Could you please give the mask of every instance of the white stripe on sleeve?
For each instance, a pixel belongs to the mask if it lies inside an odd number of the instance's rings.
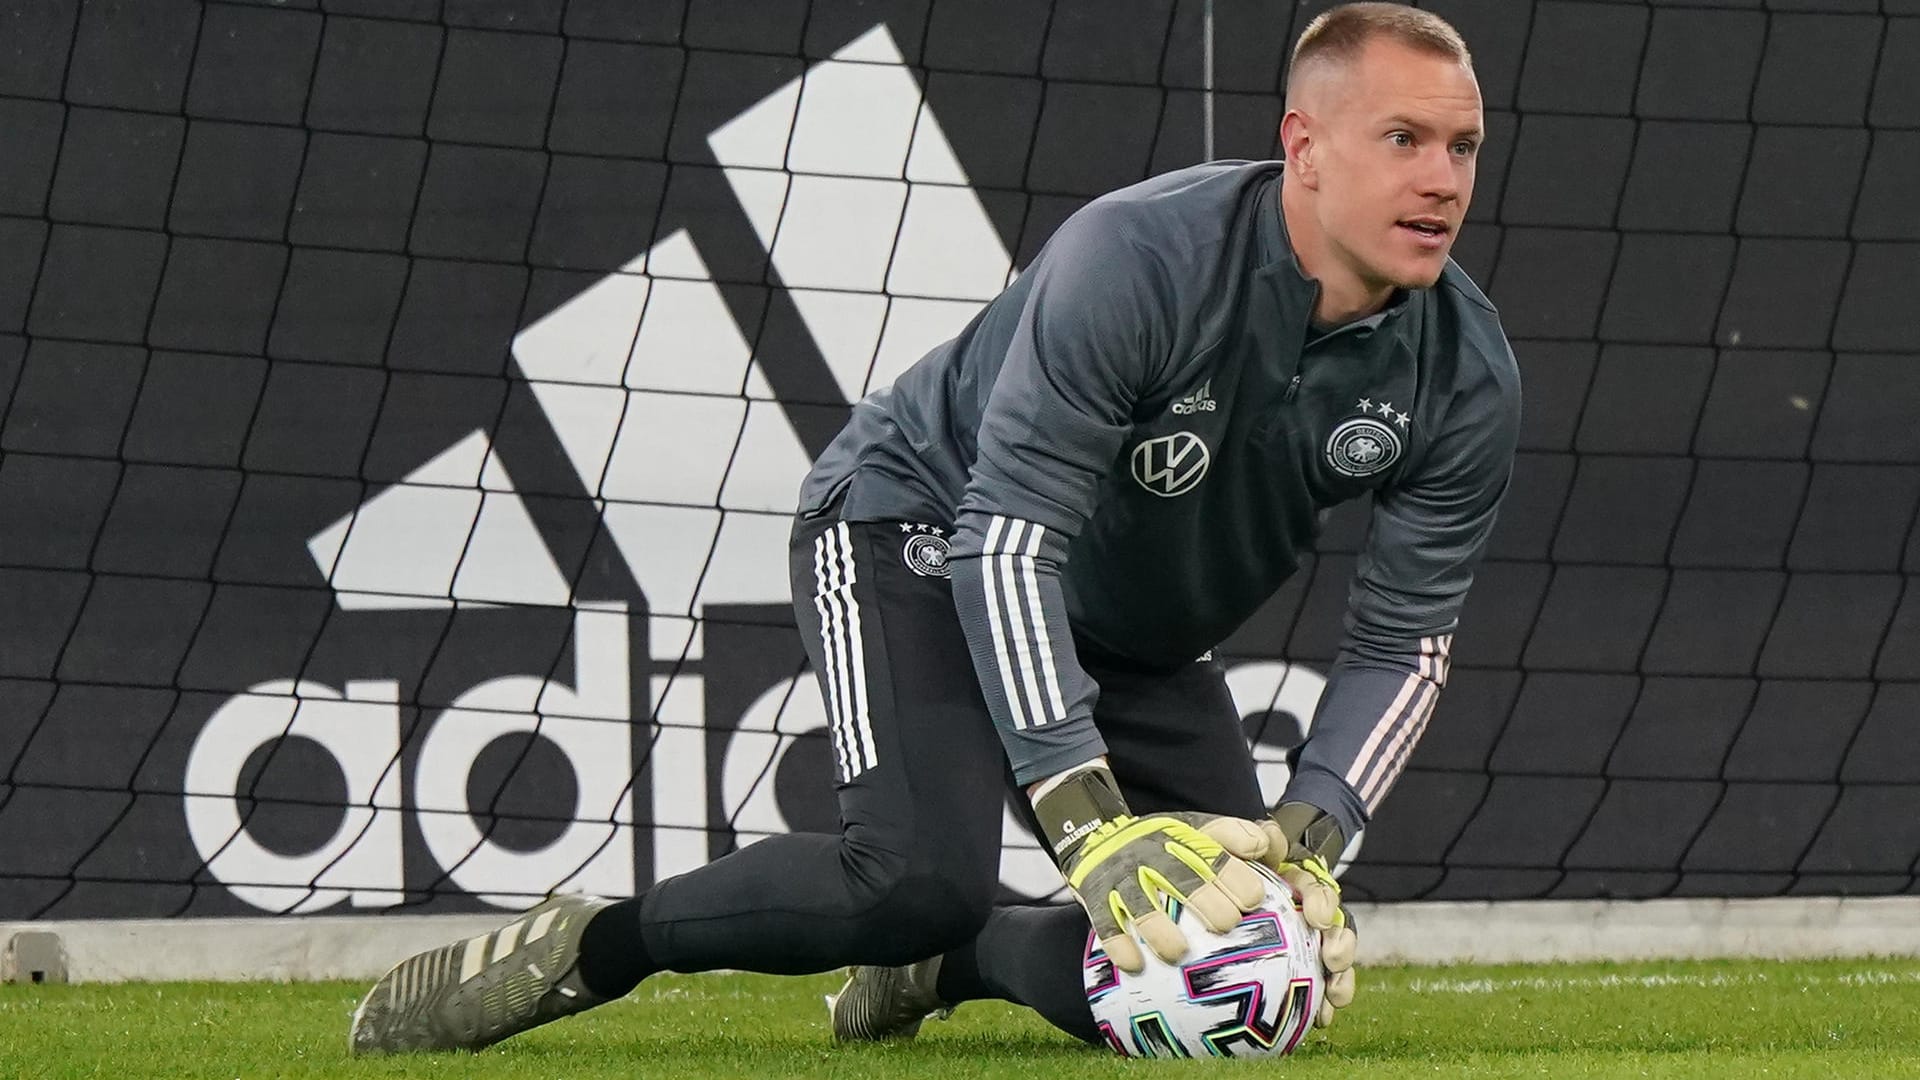
[[[982,549],[982,576],[996,663],[1010,716],[1016,729],[1023,730],[1029,726],[1027,711],[1018,686],[1013,661],[1010,655],[1001,593],[999,560],[994,556],[1009,520],[1003,516],[992,515]]]
[[[1346,776],[1348,784],[1358,790],[1379,746],[1391,733],[1423,680],[1418,671],[1407,674],[1395,698],[1379,719],[1350,766]]]
[[[1022,709],[1032,726],[1041,726],[1048,721],[1045,698],[1040,685],[1032,624],[1038,612],[1022,613],[1024,578],[1022,572],[1028,561],[1020,550],[1039,525],[1022,519],[1008,519],[1011,527],[1005,533],[1005,543],[993,554],[993,561],[998,564],[1000,599],[1007,613],[1009,648],[1015,661],[1013,674],[1022,698]]]
[[[1387,763],[1360,793],[1370,812],[1376,808],[1403,770],[1431,718],[1438,696],[1438,684],[1430,682],[1423,686],[1420,699],[1416,706],[1414,722],[1406,726],[1386,749]]]
[[[1021,559],[1033,635],[1033,646],[1039,657],[1041,685],[1049,710],[1047,716],[1049,722],[1063,720],[1067,713],[1059,680],[1043,607],[1038,589],[1037,557],[1045,532],[1044,526],[1032,522],[1027,544]]]
[[[1422,722],[1422,708],[1431,709],[1433,697],[1446,680],[1448,661],[1446,655],[1451,635],[1420,638],[1415,671],[1407,676],[1395,698],[1374,727],[1347,772],[1348,783],[1360,793],[1377,786],[1377,774],[1389,767],[1397,749],[1406,744],[1412,729]]]

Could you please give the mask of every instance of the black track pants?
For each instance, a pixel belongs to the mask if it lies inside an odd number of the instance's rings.
[[[1003,815],[1011,780],[943,575],[944,538],[923,523],[847,523],[824,518],[798,522],[791,551],[796,618],[827,704],[842,828],[839,835],[793,834],[768,838],[653,887],[641,905],[641,934],[654,965],[679,972],[724,968],[799,975],[851,964],[904,964],[947,952],[940,989],[951,1000],[993,996],[1032,1006],[1056,1024],[1086,1039],[1093,1032],[1079,977],[1087,924],[1077,906],[995,908]],[[1146,673],[1087,663],[1101,690],[1096,716],[1118,778],[1134,811],[1190,809],[1255,816],[1264,812],[1252,759],[1219,664],[1205,659],[1170,673]]]

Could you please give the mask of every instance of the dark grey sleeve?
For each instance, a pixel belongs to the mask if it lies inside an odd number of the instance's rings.
[[[951,562],[955,603],[983,690],[1019,784],[1029,784],[1106,752],[1091,719],[1097,688],[1075,657],[1059,575],[1070,544],[1092,512],[1099,486],[1131,428],[1132,405],[1168,352],[1167,292],[1158,279],[1156,262],[1127,238],[1125,226],[1095,206],[1064,223],[1028,272],[1032,280],[1004,361],[982,410],[975,463],[958,510]]]
[[[1400,774],[1425,729],[1448,672],[1453,631],[1510,477],[1519,424],[1519,390],[1508,353],[1505,374],[1458,403],[1455,420],[1436,442],[1417,476],[1376,496],[1368,541],[1350,589],[1346,639],[1332,670],[1285,800],[1308,802],[1334,815],[1351,838],[1372,814]]]

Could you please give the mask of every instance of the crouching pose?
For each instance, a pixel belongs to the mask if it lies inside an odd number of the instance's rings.
[[[1222,930],[1263,897],[1249,859],[1267,862],[1299,890],[1331,976],[1320,1023],[1353,1000],[1354,936],[1329,867],[1392,787],[1424,730],[1447,676],[1452,631],[1509,477],[1520,409],[1517,370],[1493,307],[1447,256],[1470,202],[1483,119],[1466,46],[1440,18],[1396,4],[1336,7],[1306,28],[1293,53],[1282,132],[1285,161],[1219,162],[1176,171],[1097,199],[1065,222],[1025,272],[957,336],[860,404],[804,482],[790,550],[795,613],[831,717],[841,832],[771,837],[619,902],[559,896],[488,934],[407,959],[372,988],[353,1018],[356,1052],[480,1047],[627,993],[651,973],[727,969],[799,974],[855,966],[832,1011],[839,1039],[912,1035],[926,1016],[976,998],[1021,1002],[1081,1039],[1096,1039],[1079,963],[1090,927],[1120,967],[1139,969],[1146,949],[1175,960],[1187,947],[1165,904],[1173,897]],[[1268,808],[1220,664],[1211,653],[1295,571],[1329,506],[1370,496],[1371,526],[1350,587],[1345,638],[1286,792]],[[995,907],[1003,807],[1011,783],[1079,904]]]

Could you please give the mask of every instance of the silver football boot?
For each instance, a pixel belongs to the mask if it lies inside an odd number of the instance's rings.
[[[499,930],[416,955],[391,968],[370,990],[354,1011],[349,1036],[350,1052],[356,1055],[442,1050],[478,1050],[535,1027],[607,1001],[586,988],[577,971],[581,936],[590,918],[612,901],[582,896],[554,896]]]
[[[849,969],[849,978],[838,993],[826,997],[835,1042],[865,1042],[913,1038],[927,1018],[947,1019],[957,1007],[941,1001],[935,991],[941,958],[937,956],[917,963],[899,967],[857,966]]]

